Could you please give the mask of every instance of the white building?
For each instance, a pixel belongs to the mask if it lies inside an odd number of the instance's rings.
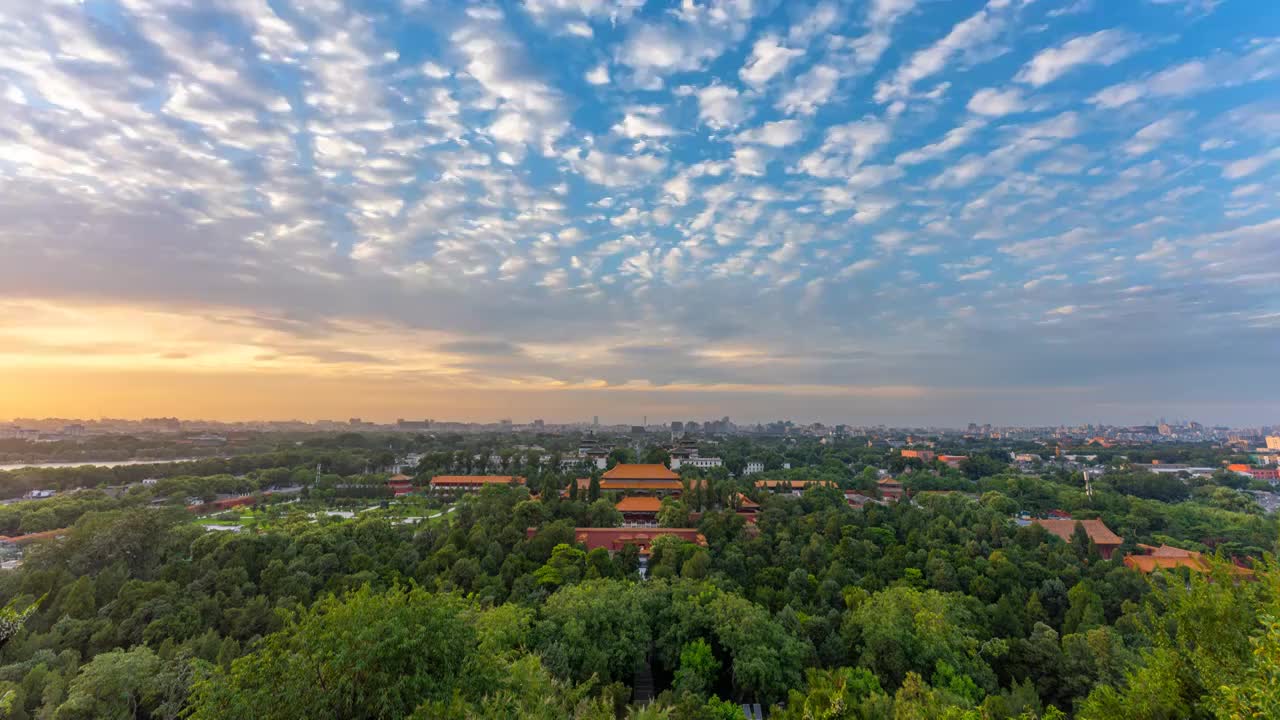
[[[753,460],[746,463],[744,470],[745,474],[750,474],[759,473],[764,471],[764,463],[761,461],[757,461]]]
[[[671,461],[671,469],[676,470],[684,466],[705,469],[720,467],[724,464],[721,459],[717,457],[692,457],[682,459],[678,457],[673,457]]]

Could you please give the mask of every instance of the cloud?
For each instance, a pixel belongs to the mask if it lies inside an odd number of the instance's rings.
[[[613,132],[629,138],[662,138],[676,135],[678,131],[661,119],[663,108],[654,106],[633,106],[628,108],[623,120],[613,127]]]
[[[1118,108],[1145,98],[1176,98],[1189,96],[1215,88],[1226,88],[1262,81],[1275,76],[1280,60],[1280,39],[1264,39],[1253,42],[1249,50],[1239,54],[1221,52],[1206,58],[1189,60],[1149,75],[1143,79],[1112,85],[1094,94],[1089,101],[1093,104],[1106,109]]]
[[[804,51],[783,46],[777,37],[765,36],[755,42],[750,56],[739,73],[740,79],[759,90],[773,78],[784,71],[793,60],[804,55]]]
[[[766,123],[759,127],[743,131],[736,136],[735,140],[740,143],[759,144],[775,147],[783,147],[791,145],[801,140],[805,131],[804,125],[800,121],[793,119],[787,119]]]
[[[584,79],[590,84],[595,85],[604,85],[610,83],[610,76],[607,64],[600,64],[591,69],[584,75]]]
[[[841,76],[838,70],[826,64],[819,64],[799,76],[791,87],[779,97],[776,107],[789,114],[812,115],[832,98]]]
[[[1077,67],[1084,65],[1113,65],[1131,56],[1141,48],[1140,40],[1131,33],[1117,29],[1107,29],[1088,35],[1075,37],[1056,47],[1043,50],[1024,66],[1014,79],[1038,87],[1051,83]]]
[[[974,93],[967,105],[968,110],[980,115],[992,117],[998,117],[1019,112],[1027,107],[1020,90],[1013,88],[1006,90],[1000,90],[993,88],[985,88]]]
[[[874,268],[880,264],[880,260],[873,258],[865,258],[849,264],[837,274],[837,278],[847,278],[867,271]]]
[[[1224,166],[1222,173],[1224,178],[1235,180],[1252,175],[1270,163],[1280,158],[1280,147],[1265,153],[1250,157],[1240,159],[1229,163]]]
[[[800,159],[796,165],[796,170],[817,177],[825,178],[846,176],[852,173],[891,138],[891,128],[884,121],[869,117],[861,120],[830,127],[826,133],[821,147]]]
[[[617,155],[593,149],[582,155],[576,151],[572,151],[566,155],[566,159],[573,168],[589,181],[607,187],[625,187],[649,180],[666,167],[666,162],[661,158],[651,155]]]
[[[747,119],[751,113],[748,104],[736,89],[722,84],[713,84],[696,91],[699,108],[699,119],[710,127],[717,130],[735,127]]]
[[[874,95],[875,102],[882,103],[904,99],[910,96],[915,85],[941,71],[958,56],[966,55],[995,40],[1008,24],[1010,8],[1014,4],[1007,0],[989,0],[984,8],[954,26],[947,35],[927,48],[916,52],[890,78],[877,83]],[[885,3],[897,7],[898,3]]]
[[[754,2],[730,2],[703,6],[687,3],[674,13],[674,20],[638,24],[629,33],[617,53],[617,61],[635,70],[640,86],[653,87],[660,83],[662,77],[673,73],[699,70],[708,62],[717,58],[731,45],[740,40],[747,31],[755,13]]]
[[[1225,14],[1220,35],[1124,58],[1124,83],[1077,85],[1112,56],[1081,53],[1071,35],[1029,47],[1057,26],[1014,35],[1023,2],[995,2],[958,25],[942,3],[789,4],[717,1],[665,5],[563,0],[497,5],[432,4],[431,11],[334,3],[226,2],[196,14],[157,0],[127,0],[108,30],[76,3],[7,3],[0,19],[0,288],[0,395],[13,403],[36,372],[95,366],[134,374],[137,387],[154,387],[160,371],[196,384],[230,368],[304,399],[319,397],[320,378],[388,377],[386,414],[412,397],[427,412],[446,389],[471,408],[478,388],[576,391],[609,385],[593,402],[616,404],[617,393],[672,392],[651,402],[777,415],[800,393],[833,398],[864,379],[921,388],[920,420],[970,412],[976,396],[995,414],[1002,392],[1026,392],[1006,405],[1009,418],[1072,412],[1045,397],[1057,385],[1097,388],[1098,406],[1078,400],[1083,418],[1118,398],[1143,422],[1154,398],[1220,397],[1244,417],[1259,406],[1256,387],[1214,384],[1255,376],[1280,360],[1258,351],[1273,335],[1277,256],[1270,190],[1280,118],[1262,83],[1274,78],[1275,42]],[[40,386],[48,395],[92,392],[98,385],[81,381]],[[624,350],[647,333],[682,351]],[[1070,21],[1089,32],[1115,24],[1083,13]],[[1004,79],[973,68],[1004,52]],[[1154,37],[1150,25],[1125,23],[1130,39]],[[364,392],[342,397],[356,414],[369,407]],[[923,328],[945,353],[919,351]],[[936,388],[970,394],[948,406]],[[887,93],[868,115],[867,94]],[[1150,323],[1174,311],[1185,323]],[[1214,37],[1245,38],[1213,50]],[[1215,347],[1210,359],[1185,348]],[[768,403],[740,400],[769,391]]]
[[[1183,118],[1179,116],[1172,116],[1158,120],[1147,125],[1137,131],[1123,149],[1128,155],[1142,155],[1150,152],[1164,142],[1177,136],[1183,123]]]
[[[1175,247],[1172,243],[1164,239],[1158,239],[1152,245],[1150,249],[1145,252],[1136,255],[1136,259],[1140,261],[1146,262],[1166,257],[1174,253]]]

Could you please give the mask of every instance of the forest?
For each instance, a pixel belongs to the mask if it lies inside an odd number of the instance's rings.
[[[664,503],[662,525],[695,522],[706,546],[666,536],[654,541],[643,578],[634,546],[612,554],[576,544],[574,527],[616,527],[622,519],[597,484],[580,494],[562,473],[531,471],[528,487],[491,487],[463,497],[446,516],[409,525],[374,516],[324,517],[307,511],[335,500],[325,486],[361,473],[365,456],[355,453],[316,480],[312,454],[240,462],[235,474],[178,475],[116,497],[93,491],[4,507],[0,522],[14,530],[66,526],[62,539],[30,545],[19,569],[0,571],[0,703],[10,718],[535,718],[716,720],[742,717],[741,703],[760,703],[771,719],[821,719],[1280,718],[1280,573],[1274,565],[1278,527],[1225,478],[1190,481],[1135,471],[1110,474],[1087,494],[1078,473],[1022,474],[1004,464],[899,468],[913,500],[851,508],[840,489],[874,490],[876,457],[860,462],[827,458],[770,476],[832,480],[796,496],[770,492],[718,468],[681,501]],[[309,484],[301,501],[265,505],[265,521],[250,532],[209,532],[180,503],[190,495],[254,491],[295,480]],[[1089,541],[1064,542],[1036,525],[1020,526],[1013,517],[1056,509],[1105,521],[1125,542],[1109,561]],[[1142,575],[1120,561],[1140,543],[1165,543],[1205,553],[1211,572],[1168,571]],[[753,523],[733,510],[740,494],[761,503]],[[421,475],[428,478],[444,454],[424,457]],[[652,686],[654,697],[636,698],[639,685]]]

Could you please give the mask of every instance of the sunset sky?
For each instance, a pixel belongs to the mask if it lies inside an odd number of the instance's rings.
[[[900,423],[1150,422],[1161,416],[1243,425],[1280,422],[1280,3],[1242,0],[875,0],[871,2],[560,0],[468,4],[457,0],[46,0],[0,3],[0,417],[398,418],[637,421],[718,417]]]

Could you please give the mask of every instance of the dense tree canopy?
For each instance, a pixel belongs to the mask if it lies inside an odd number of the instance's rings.
[[[872,495],[895,455],[863,443],[724,441],[714,450],[737,463],[762,457],[774,479],[827,480],[793,497],[789,488],[764,489],[724,468],[686,472],[690,490],[660,507],[659,526],[696,526],[706,544],[661,537],[643,558],[634,545],[615,553],[578,544],[574,528],[619,526],[618,493],[570,482],[588,475],[541,464],[535,452],[512,450],[486,438],[432,439],[418,470],[480,471],[489,460],[528,474],[528,487],[491,487],[447,505],[439,499],[358,498],[351,488],[378,487],[387,475],[365,470],[384,451],[372,437],[350,435],[245,459],[205,460],[142,486],[93,490],[0,507],[0,530],[11,534],[65,528],[60,539],[33,542],[15,570],[0,571],[0,600],[10,603],[0,655],[0,703],[13,718],[534,718],[717,720],[740,717],[742,701],[772,706],[776,718],[1134,719],[1267,717],[1275,713],[1280,577],[1262,558],[1276,550],[1277,525],[1224,476],[1194,481],[1120,468],[1086,492],[1079,473],[1021,474],[989,447],[956,447],[970,457],[957,468],[919,462],[898,476],[912,495],[910,501],[850,507],[845,489]],[[1038,526],[1019,526],[1013,516],[1051,510],[1102,520],[1126,540],[1113,559],[1105,560],[1084,534],[1065,542]],[[1137,543],[1167,544],[1202,552],[1216,573],[1210,579],[1183,569],[1143,576],[1122,564]],[[240,532],[210,532],[184,505],[236,493],[260,493]],[[1257,581],[1242,581],[1232,561],[1253,558]],[[644,708],[635,703],[632,689],[651,683],[656,698]],[[761,506],[752,523],[736,511],[744,496]],[[303,490],[285,499],[260,494],[293,483]]]

